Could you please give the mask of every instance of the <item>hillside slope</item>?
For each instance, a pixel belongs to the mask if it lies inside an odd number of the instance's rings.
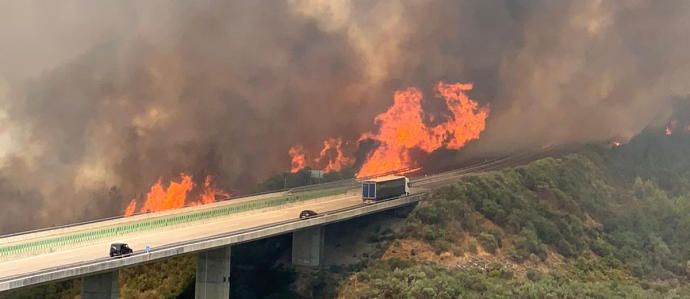
[[[690,148],[685,146],[689,136],[669,138],[660,143],[658,137],[642,136],[628,146],[611,150],[596,148],[559,158],[547,158],[533,162],[525,166],[467,176],[455,184],[438,190],[395,229],[394,238],[386,241],[379,258],[371,260],[339,280],[339,287],[323,291],[330,296],[345,298],[454,298],[458,297],[531,298],[690,298],[688,279],[690,270],[690,199],[687,160]],[[636,151],[645,151],[643,162]],[[661,153],[674,153],[678,160]],[[656,144],[644,143],[652,139]]]

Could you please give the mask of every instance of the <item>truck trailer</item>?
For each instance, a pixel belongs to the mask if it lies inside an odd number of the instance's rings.
[[[365,201],[377,201],[396,197],[404,195],[409,195],[409,179],[404,176],[384,176],[386,177],[373,178],[362,182],[362,199]]]

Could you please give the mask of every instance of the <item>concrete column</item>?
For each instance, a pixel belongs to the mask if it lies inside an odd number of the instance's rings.
[[[295,266],[318,267],[320,266],[323,259],[324,235],[325,228],[321,225],[320,226],[308,228],[293,232],[292,251],[292,262]]]
[[[117,299],[119,296],[119,271],[116,270],[111,272],[102,273],[90,276],[83,277],[81,284],[81,299]]]
[[[227,246],[199,253],[197,259],[197,266],[195,292],[195,298],[200,299],[230,298],[230,283],[231,261],[231,246]]]

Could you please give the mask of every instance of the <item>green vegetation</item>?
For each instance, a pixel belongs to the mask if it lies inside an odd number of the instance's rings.
[[[608,183],[601,170],[582,156],[576,155],[560,159],[549,158],[540,160],[523,167],[469,176],[458,183],[437,192],[429,205],[420,208],[412,218],[406,230],[411,236],[421,236],[425,239],[432,242],[442,238],[449,242],[459,237],[452,232],[468,232],[476,236],[483,247],[490,247],[489,252],[494,251],[499,244],[500,234],[505,233],[515,235],[513,257],[518,261],[523,261],[532,253],[544,260],[546,246],[550,246],[566,257],[573,257],[589,248],[589,241],[599,239],[602,233],[595,228],[584,224],[591,215],[606,215],[608,211],[605,206],[618,196]],[[480,220],[488,220],[497,227],[487,232],[480,224]],[[438,225],[445,226],[447,230],[438,230]],[[431,234],[424,232],[436,232]]]
[[[488,271],[471,270],[467,271],[450,270],[433,264],[404,260],[392,259],[374,262],[356,275],[358,283],[346,297],[359,298],[603,298],[687,298],[690,294],[690,289],[686,288],[670,291],[662,288],[644,287],[634,284],[628,284],[606,278],[596,281],[584,281],[572,278],[572,274],[564,270],[558,269],[546,274],[532,273],[528,279],[522,280],[513,279],[511,272],[503,268],[498,264],[493,264]]]
[[[124,269],[120,273],[120,298],[138,298],[143,299],[166,298],[178,298],[186,288],[189,288],[194,285],[196,270],[196,257],[193,255],[187,255],[164,260],[164,261],[147,264]]]
[[[429,205],[420,208],[412,218],[406,230],[409,234],[430,241],[432,245],[439,245],[439,240],[451,242],[459,237],[451,232],[466,231],[476,236],[483,248],[493,253],[500,244],[491,232],[487,232],[477,223],[486,218],[501,229],[493,231],[514,235],[510,255],[516,262],[524,262],[532,253],[542,260],[546,259],[546,249],[550,248],[566,258],[573,258],[588,252],[620,262],[636,276],[652,279],[667,279],[687,274],[687,263],[690,256],[690,194],[672,196],[653,181],[637,177],[631,185],[617,184],[607,177],[605,168],[582,155],[573,155],[558,159],[548,158],[518,168],[470,176],[452,186],[439,191]],[[445,226],[446,230],[438,230],[439,225]]]
[[[613,149],[612,152],[603,154],[609,158],[606,162],[615,176],[625,178],[628,182],[632,181],[637,177],[654,181],[663,190],[675,196],[690,193],[690,141],[689,132],[679,132],[669,136],[652,130],[648,130],[634,138],[626,145]]]
[[[351,297],[416,298],[493,297],[498,298],[684,298],[689,296],[690,258],[690,136],[683,134],[669,136],[650,130],[632,140],[629,145],[610,150],[592,147],[578,154],[539,160],[525,166],[467,176],[455,184],[436,191],[430,200],[418,207],[402,226],[398,238],[420,240],[431,245],[436,253],[448,252],[459,255],[476,252],[477,244],[496,261],[526,269],[526,275],[498,274],[493,269],[455,270],[446,265],[412,260],[374,261],[356,273],[360,286],[345,285],[358,291]]]
[[[76,280],[71,281],[60,282],[28,288],[9,291],[0,293],[0,299],[72,299],[79,295],[80,289],[80,281]]]

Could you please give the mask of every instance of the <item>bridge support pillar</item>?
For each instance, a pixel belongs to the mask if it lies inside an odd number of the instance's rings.
[[[316,227],[312,227],[293,232],[292,249],[292,262],[295,266],[318,267],[321,265],[323,259],[324,237],[325,226],[318,226]]]
[[[81,284],[81,299],[115,299],[119,298],[119,270],[89,276],[83,277]]]
[[[228,246],[199,253],[197,259],[197,265],[195,291],[195,298],[200,299],[223,298],[230,298],[230,292],[231,255],[231,246]]]

